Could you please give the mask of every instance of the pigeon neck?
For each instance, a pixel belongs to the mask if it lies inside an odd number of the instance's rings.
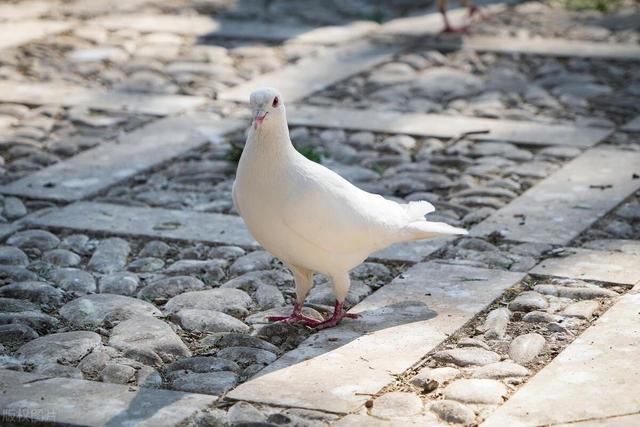
[[[276,120],[268,122],[264,122],[256,128],[252,125],[250,129],[249,140],[255,147],[255,149],[262,151],[268,151],[273,153],[286,152],[293,148],[289,135],[289,132],[286,119]]]

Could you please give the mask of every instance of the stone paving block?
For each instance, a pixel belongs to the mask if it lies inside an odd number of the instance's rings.
[[[445,237],[436,239],[401,243],[390,246],[384,249],[371,254],[370,258],[375,260],[416,263],[421,261],[444,246],[448,242],[454,239]]]
[[[214,396],[146,388],[133,388],[123,385],[64,378],[48,378],[31,374],[0,369],[0,424],[5,425],[59,425],[92,426],[175,426],[202,410],[206,409],[218,399]]]
[[[0,22],[0,50],[6,48],[18,46],[47,36],[62,32],[72,27],[72,22],[65,22],[41,20],[26,20],[22,21]]]
[[[209,141],[216,142],[226,133],[239,129],[242,125],[241,121],[230,119],[221,120],[207,114],[196,114],[174,118],[168,118],[155,122],[125,135],[117,141],[106,142],[69,159],[41,170],[33,174],[4,186],[0,186],[0,193],[54,200],[71,201],[86,197],[158,164],[175,157],[188,150],[205,144]]]
[[[628,427],[640,425],[640,414],[632,414],[630,415],[625,415],[587,420],[568,423],[557,424],[553,427]]]
[[[533,268],[530,273],[539,275],[572,278],[572,279],[591,280],[632,285],[640,283],[640,256],[622,253],[569,248],[570,255],[563,257],[549,258],[543,261]]]
[[[53,8],[52,1],[34,0],[32,1],[21,1],[18,8],[15,4],[4,4],[0,5],[0,21],[15,21],[36,18],[45,14]]]
[[[143,32],[165,32],[188,35],[205,36],[214,36],[228,38],[255,39],[274,41],[282,41],[293,38],[311,31],[312,27],[302,26],[292,26],[253,21],[231,21],[217,20],[202,15],[192,16],[161,15],[155,14],[117,14],[97,18],[89,23],[113,30],[135,30]]]
[[[40,226],[99,232],[181,240],[256,247],[258,245],[246,229],[241,218],[237,216],[155,208],[133,207],[103,203],[83,202],[78,202],[59,209],[50,210],[39,216],[35,215],[29,218],[29,223]]]
[[[633,179],[634,174],[640,173],[640,153],[608,149],[592,149],[571,161],[558,171],[539,183],[479,224],[471,229],[470,235],[485,236],[498,231],[507,239],[514,241],[556,244],[565,245],[634,192],[640,188],[640,179]]]
[[[299,25],[283,25],[279,23],[269,23],[257,21],[245,21],[217,20],[203,16],[185,16],[142,14],[121,14],[101,17],[94,19],[91,23],[111,30],[132,29],[144,32],[169,32],[179,34],[214,37],[261,40],[276,42],[284,41],[319,44],[335,44],[347,42],[367,34],[377,29],[380,25],[369,21],[358,21],[340,26],[329,26],[316,28]]]
[[[640,116],[637,116],[628,122],[623,126],[621,128],[622,131],[636,133],[640,132]]]
[[[595,240],[588,242],[583,245],[584,248],[589,249],[609,251],[616,251],[632,255],[640,255],[640,241],[636,240],[614,239],[601,239],[599,240]]]
[[[161,95],[112,91],[110,92],[57,83],[28,83],[5,80],[0,82],[0,102],[14,102],[35,105],[44,105],[48,104],[68,106],[82,106],[95,109],[109,111],[138,113],[163,116],[177,114],[184,111],[194,109],[206,103],[208,99],[201,97],[177,95]]]
[[[470,135],[469,139],[484,140],[502,140],[516,143],[540,145],[566,145],[580,147],[589,147],[599,142],[611,133],[613,129],[594,128],[570,125],[558,125],[517,121],[416,113],[388,112],[302,105],[296,105],[289,108],[288,117],[290,125],[326,127],[389,133],[404,133],[414,135],[447,138],[456,137],[466,132],[488,130],[487,134]]]
[[[291,103],[306,97],[311,94],[322,90],[341,80],[368,69],[391,58],[393,54],[399,51],[401,47],[373,43],[369,41],[361,41],[343,45],[326,51],[316,57],[303,59],[294,64],[286,66],[279,70],[261,75],[251,80],[220,92],[218,98],[224,100],[248,103],[250,93],[259,87],[265,86],[276,87],[283,95],[286,102]]]
[[[572,423],[569,425],[637,425],[620,423],[609,424],[606,419],[613,417],[631,416],[640,414],[640,367],[637,362],[640,358],[640,318],[637,311],[640,306],[640,289],[636,288],[617,301],[610,309],[551,362],[533,377],[480,426],[484,427],[556,425],[560,423]],[[602,418],[602,424],[594,423]]]
[[[581,41],[552,38],[535,38],[501,37],[476,35],[457,38],[448,37],[426,41],[426,46],[441,50],[475,49],[474,50],[504,53],[515,53],[567,57],[577,57],[619,59],[640,60],[640,49],[639,45]]]
[[[358,320],[346,320],[340,326],[317,333],[250,380],[229,393],[228,398],[343,413],[355,410],[369,398],[368,393],[375,393],[393,380],[395,374],[405,371],[497,297],[507,288],[521,280],[525,274],[427,262],[415,265],[393,281],[365,299],[351,311],[362,315]]]
[[[301,34],[289,40],[289,42],[296,43],[323,44],[329,45],[334,44],[346,43],[366,35],[380,27],[377,23],[370,21],[355,21],[345,25],[321,27]]]

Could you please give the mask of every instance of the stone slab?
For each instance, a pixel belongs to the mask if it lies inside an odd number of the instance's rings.
[[[72,22],[65,22],[42,20],[22,20],[20,21],[0,22],[0,50],[21,45],[44,37],[50,35],[62,32],[72,27]]]
[[[437,239],[398,243],[376,252],[370,255],[370,259],[375,260],[395,262],[416,263],[421,261],[430,255],[443,247],[450,241],[454,240],[454,238],[443,237]]]
[[[621,130],[627,132],[635,133],[639,133],[640,131],[640,116],[637,116],[622,126]]]
[[[640,256],[623,253],[569,248],[570,255],[562,257],[549,258],[541,262],[530,271],[531,274],[586,280],[594,280],[614,283],[635,285],[640,282]]]
[[[608,423],[607,418],[636,415],[640,414],[640,366],[637,362],[640,358],[640,318],[637,311],[640,306],[640,289],[636,288],[617,301],[609,310],[552,361],[532,378],[480,426],[484,427],[556,425],[560,423],[572,423],[569,425],[636,425],[638,424]],[[596,424],[599,419],[604,422]]]
[[[218,244],[238,245],[248,247],[258,247],[256,242],[249,233],[240,217],[228,215],[156,208],[134,207],[103,203],[85,202],[78,202],[62,208],[48,211],[39,216],[31,216],[28,223],[37,226],[69,229],[85,231],[156,238],[163,238],[186,241],[197,241]]]
[[[320,27],[301,34],[289,40],[290,43],[304,43],[313,44],[332,45],[349,42],[369,34],[379,28],[379,24],[371,21],[354,21],[345,25]]]
[[[142,14],[119,14],[96,18],[91,23],[111,30],[134,29],[143,32],[169,32],[178,34],[208,37],[261,40],[275,42],[287,41],[301,43],[324,44],[329,45],[347,42],[363,36],[377,29],[380,25],[369,21],[356,21],[340,26],[330,26],[315,28],[307,26],[297,26],[255,21],[244,21],[218,20],[204,16],[185,16]]]
[[[265,86],[276,87],[283,95],[285,102],[291,103],[303,99],[311,94],[322,90],[337,82],[364,71],[381,63],[391,58],[393,54],[399,51],[402,47],[374,43],[369,41],[358,41],[329,49],[315,57],[306,58],[275,71],[261,75],[242,84],[223,90],[219,94],[218,99],[232,101],[248,103],[250,93],[257,88]]]
[[[0,424],[5,425],[124,426],[176,426],[200,411],[208,408],[218,399],[214,396],[146,388],[136,388],[128,386],[82,380],[61,378],[48,378],[31,374],[0,369]]]
[[[444,138],[457,137],[467,132],[489,130],[486,134],[469,135],[469,139],[482,140],[501,140],[531,145],[566,145],[580,147],[592,146],[608,136],[614,130],[570,125],[557,125],[508,120],[503,120],[430,114],[393,112],[383,112],[342,108],[320,107],[305,105],[294,105],[288,109],[288,120],[291,125],[326,127],[389,133],[402,133],[420,136],[430,136]]]
[[[512,37],[508,38],[502,37],[474,35],[475,36],[452,37],[448,36],[426,41],[424,45],[440,50],[450,50],[469,49],[501,53],[507,53],[530,54],[563,57],[580,57],[610,59],[617,59],[640,60],[640,46],[632,44],[625,44],[579,41],[555,38],[524,38]]]
[[[162,116],[177,114],[184,111],[194,109],[208,102],[207,98],[193,96],[173,95],[161,95],[123,92],[113,91],[109,92],[58,83],[29,83],[5,80],[0,82],[0,102],[14,102],[33,105],[45,105],[82,106],[99,110],[136,113]]]
[[[621,252],[627,254],[640,256],[640,241],[636,240],[614,239],[600,239],[587,242],[583,245],[584,248],[589,249]]]
[[[118,14],[101,17],[94,19],[89,23],[113,30],[131,29],[143,32],[166,32],[187,35],[228,38],[257,39],[277,42],[293,38],[313,30],[307,26],[289,26],[276,23],[270,23],[251,21],[232,21],[218,20],[202,15],[185,16],[150,14]]]
[[[640,425],[640,413],[637,414],[623,415],[611,417],[607,417],[575,422],[557,424],[553,427],[628,427]]]
[[[287,353],[252,379],[233,390],[226,396],[234,399],[342,413],[352,412],[370,398],[367,394],[375,393],[394,380],[394,374],[399,374],[412,366],[431,350],[488,305],[506,289],[523,278],[525,274],[427,262],[415,265],[393,281],[365,299],[350,311],[362,315],[358,320],[346,320],[338,327],[318,332],[302,343],[298,348]]]
[[[34,0],[32,1],[21,1],[18,8],[15,4],[0,4],[0,21],[14,21],[37,18],[50,11],[53,6],[51,1]]]
[[[640,188],[640,179],[633,179],[634,174],[640,173],[640,152],[595,148],[585,152],[496,212],[479,224],[471,229],[471,234],[477,236],[485,236],[499,231],[507,240],[565,245],[634,192]]]
[[[220,120],[214,116],[203,113],[160,120],[127,134],[115,141],[105,142],[94,148],[4,186],[0,186],[0,193],[52,200],[65,201],[77,200],[94,194],[114,184],[192,149],[210,142],[214,143],[220,140],[224,134],[241,128],[243,122],[230,119]]]

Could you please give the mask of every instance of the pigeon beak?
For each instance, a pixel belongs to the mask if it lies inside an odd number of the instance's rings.
[[[262,112],[261,110],[257,110],[254,117],[254,129],[257,129],[258,125],[261,125],[268,113],[269,112]]]

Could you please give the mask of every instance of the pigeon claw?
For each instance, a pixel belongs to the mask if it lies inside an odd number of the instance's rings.
[[[322,322],[315,326],[315,330],[320,330],[329,328],[337,326],[343,318],[350,318],[355,319],[359,318],[359,314],[352,313],[348,313],[344,310],[343,303],[336,301],[333,315],[328,319]]]
[[[301,305],[297,304],[294,304],[294,309],[291,315],[287,316],[268,316],[267,320],[271,322],[279,322],[291,324],[297,323],[301,323],[305,325],[305,326],[314,327],[320,324],[321,321],[310,317],[303,314]]]

